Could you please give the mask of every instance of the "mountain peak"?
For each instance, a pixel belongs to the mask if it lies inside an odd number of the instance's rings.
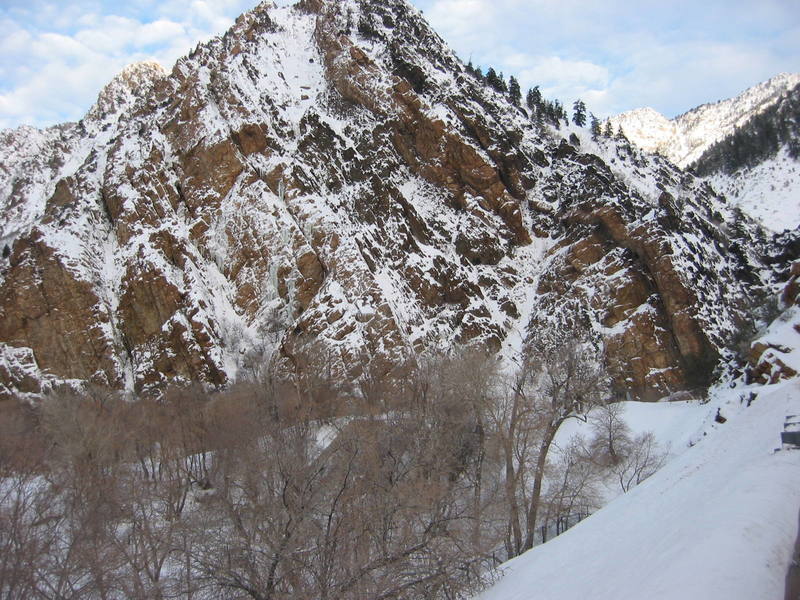
[[[96,103],[89,112],[90,117],[100,118],[118,112],[120,108],[133,102],[135,98],[147,95],[157,82],[167,77],[168,73],[161,64],[154,60],[144,60],[127,65],[105,86],[98,96]]]
[[[714,143],[730,135],[745,122],[773,105],[788,91],[800,83],[800,74],[781,73],[768,80],[746,90],[733,98],[699,106],[669,120],[652,109],[647,108],[628,111],[610,119],[614,128],[621,127],[631,141],[648,152],[659,152],[683,169],[693,163]]]
[[[666,119],[660,112],[653,108],[648,106],[634,109],[621,114],[637,114],[650,116],[655,117],[660,117]]]
[[[667,151],[676,140],[678,134],[676,124],[651,107],[645,107],[628,111],[610,119],[615,132],[620,126],[628,138],[640,147],[651,153],[660,153],[668,156]]]

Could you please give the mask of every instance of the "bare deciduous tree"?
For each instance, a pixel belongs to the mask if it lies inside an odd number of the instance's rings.
[[[508,505],[508,534],[506,548],[510,557],[533,547],[542,501],[542,492],[549,452],[557,431],[566,420],[572,418],[586,419],[586,415],[591,408],[604,400],[607,393],[607,376],[586,334],[576,328],[569,333],[556,336],[538,332],[528,339],[520,364],[505,399],[501,400],[495,413],[494,422],[503,446],[506,478],[506,498]]]
[[[602,478],[602,471],[592,459],[591,451],[586,448],[582,438],[575,436],[565,448],[559,450],[557,459],[552,466],[548,477],[549,483],[544,499],[545,512],[541,521],[540,527],[542,543],[552,534],[557,535],[598,508],[600,496],[599,486]]]
[[[660,449],[652,432],[646,432],[634,438],[624,449],[621,460],[612,468],[623,492],[628,492],[631,488],[640,483],[661,468],[666,461],[667,453]]]
[[[619,403],[602,403],[593,413],[591,419],[592,430],[595,436],[591,450],[593,458],[605,464],[617,464],[621,458],[620,453],[625,451],[630,441],[630,430],[623,417],[625,408]]]
[[[211,396],[198,387],[167,391],[159,401],[126,402],[107,390],[55,394],[42,405],[42,432],[48,448],[40,467],[14,488],[22,461],[9,461],[0,483],[0,557],[0,588],[7,597],[76,598],[186,598],[247,597],[257,600],[318,598],[328,600],[453,598],[478,589],[486,579],[502,544],[511,557],[531,547],[539,527],[594,508],[598,470],[613,462],[623,487],[641,479],[652,465],[653,445],[635,448],[615,408],[600,409],[590,450],[617,458],[598,462],[585,447],[574,444],[551,453],[557,431],[568,418],[582,418],[606,397],[605,375],[586,336],[572,332],[554,340],[541,334],[530,336],[515,373],[507,377],[494,357],[475,350],[422,358],[388,371],[386,365],[374,364],[349,388],[338,381],[331,356],[321,356],[315,369],[290,389],[278,379],[248,381]],[[364,401],[343,406],[351,390]]]

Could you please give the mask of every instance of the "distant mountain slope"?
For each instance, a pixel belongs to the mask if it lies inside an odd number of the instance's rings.
[[[773,231],[797,228],[800,223],[800,84],[782,96],[777,102],[739,126],[734,133],[711,146],[690,167],[700,176],[709,177],[716,190],[721,192],[746,213],[756,218]]]
[[[800,162],[793,158],[786,149],[782,149],[774,156],[753,167],[745,167],[730,174],[721,171],[709,176],[708,180],[715,189],[726,196],[732,205],[758,221],[771,231],[778,232],[797,228],[800,224]]]
[[[693,172],[705,178],[736,207],[772,231],[794,229],[800,225],[800,94],[800,75],[781,74],[729,100],[701,106],[670,121],[652,109],[646,108],[628,112],[610,119],[615,128],[621,126],[626,136],[635,144],[646,151],[659,153],[683,168],[691,168]]]
[[[709,147],[691,166],[697,174],[704,176],[721,171],[730,174],[744,168],[752,168],[777,155],[780,149],[786,148],[791,158],[800,160],[800,83],[784,94],[770,106],[739,124],[734,132]]]
[[[700,106],[670,120],[651,108],[638,109],[618,115],[610,119],[615,132],[620,126],[631,141],[646,151],[661,154],[682,168],[696,162],[711,145],[733,134],[736,129],[777,102],[785,93],[800,83],[800,74],[790,74],[782,73],[765,82],[746,90],[734,98]]]

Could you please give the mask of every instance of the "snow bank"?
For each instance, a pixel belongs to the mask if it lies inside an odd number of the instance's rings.
[[[614,600],[703,599],[718,598],[750,600],[782,598],[785,578],[796,533],[800,491],[800,451],[777,451],[785,415],[800,413],[800,381],[795,379],[775,386],[713,390],[711,402],[695,408],[707,411],[705,431],[699,433],[699,440],[646,481],[562,535],[508,563],[505,576],[478,600],[569,600],[573,599]],[[633,409],[634,428],[644,427],[652,415],[654,428],[661,411],[677,415],[657,437],[692,442],[697,435],[679,424],[699,423],[677,416],[681,412],[659,404],[641,410]],[[728,420],[724,425],[707,419],[708,414],[716,414],[717,407]],[[759,395],[749,408],[743,398],[752,391]]]

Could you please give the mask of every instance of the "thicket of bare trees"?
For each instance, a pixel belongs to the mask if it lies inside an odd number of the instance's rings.
[[[36,447],[0,443],[0,598],[118,598],[387,599],[460,598],[472,594],[488,581],[496,564],[527,549],[567,523],[572,515],[596,509],[599,481],[612,468],[624,490],[650,473],[658,454],[651,440],[633,440],[607,398],[606,380],[586,339],[550,340],[533,337],[515,374],[503,372],[495,358],[478,353],[419,358],[402,381],[366,381],[369,410],[344,416],[331,406],[358,406],[319,371],[299,389],[266,376],[212,397],[196,388],[169,391],[159,400],[130,401],[106,390],[55,393],[38,408],[37,429],[17,439],[37,439]],[[600,406],[592,442],[551,450],[558,427],[569,418],[584,418],[593,406]]]

